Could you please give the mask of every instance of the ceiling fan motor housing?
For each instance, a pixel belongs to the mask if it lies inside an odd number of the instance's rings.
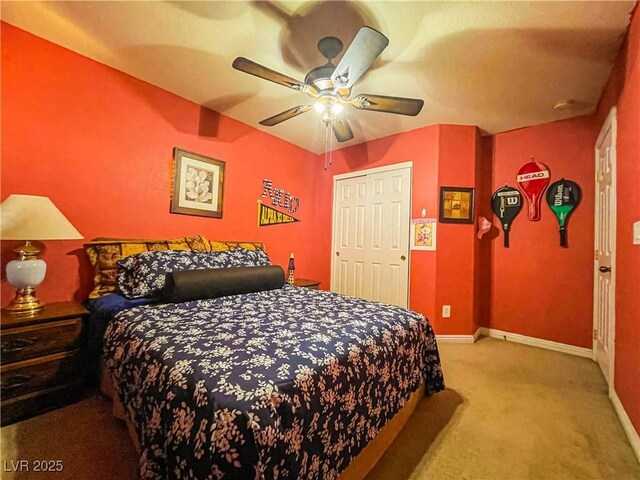
[[[336,66],[328,62],[327,64],[319,66],[309,71],[305,77],[305,83],[314,87],[318,92],[329,91],[333,91],[335,86],[331,78]],[[349,88],[342,88],[337,91],[338,96],[345,98],[349,96],[351,89]]]

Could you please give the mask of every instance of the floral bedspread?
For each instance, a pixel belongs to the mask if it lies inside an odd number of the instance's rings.
[[[140,477],[144,479],[184,479],[334,479],[406,402],[423,381],[428,396],[445,388],[434,334],[426,317],[405,309],[326,292],[286,286],[282,289],[178,304],[143,305],[119,312],[105,330],[104,355],[121,400],[137,431],[141,446]]]

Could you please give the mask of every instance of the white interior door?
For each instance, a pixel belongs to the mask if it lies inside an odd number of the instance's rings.
[[[593,343],[594,357],[599,364],[610,387],[613,387],[614,348],[615,334],[615,277],[616,205],[616,111],[613,107],[603,127],[596,144],[596,180],[595,233],[594,290],[594,339]]]
[[[332,280],[332,290],[344,294],[406,307],[408,303],[410,206],[411,198],[411,166],[395,168],[391,167],[360,172],[351,177],[341,176],[334,181],[334,214]]]

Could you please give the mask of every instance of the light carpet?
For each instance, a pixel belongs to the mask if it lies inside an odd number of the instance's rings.
[[[447,390],[420,402],[407,425],[367,478],[371,480],[482,479],[500,480],[537,479],[640,479],[640,467],[608,398],[606,383],[596,364],[592,360],[493,339],[483,338],[474,345],[440,344]],[[125,426],[113,418],[109,401],[96,394],[73,405],[0,429],[1,479],[64,479],[127,480],[136,478],[137,459]],[[62,460],[65,469],[58,474],[14,473],[6,471],[10,461],[21,460]]]

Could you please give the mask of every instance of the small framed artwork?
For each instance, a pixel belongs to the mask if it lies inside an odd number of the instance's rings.
[[[174,170],[171,207],[170,211],[173,213],[221,218],[223,214],[223,199],[225,162],[174,147]]]
[[[446,187],[444,186],[440,188],[440,200],[439,221],[442,223],[474,223],[474,188],[456,187]]]
[[[435,218],[417,218],[415,219],[411,219],[411,250],[419,250],[436,251],[436,227],[437,223]]]

